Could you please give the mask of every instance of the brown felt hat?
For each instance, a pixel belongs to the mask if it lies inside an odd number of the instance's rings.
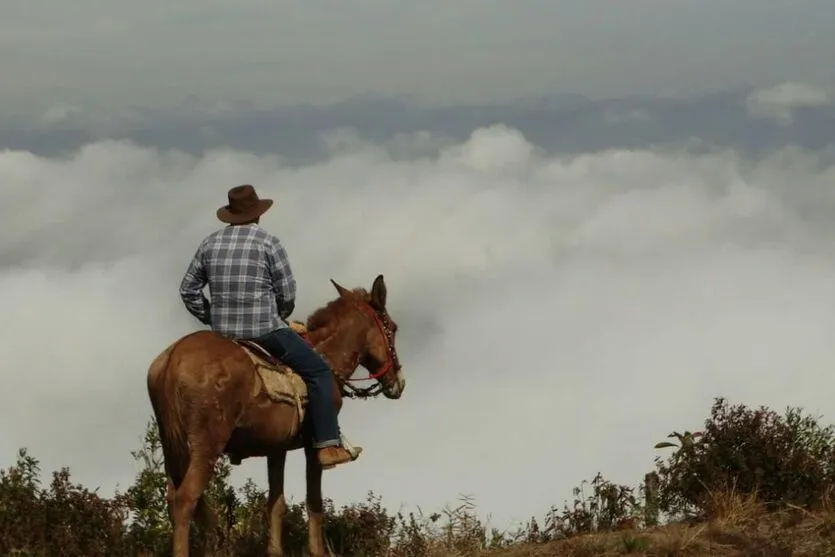
[[[245,184],[230,189],[228,193],[228,204],[222,207],[217,210],[217,216],[220,221],[229,224],[238,224],[252,220],[260,216],[268,210],[273,204],[273,199],[260,199],[252,185]]]

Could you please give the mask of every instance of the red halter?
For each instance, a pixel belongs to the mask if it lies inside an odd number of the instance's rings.
[[[364,398],[375,396],[381,392],[381,386],[377,384],[364,388],[359,388],[344,383],[346,382],[367,381],[381,378],[394,369],[399,364],[398,358],[393,348],[394,341],[392,329],[369,304],[365,303],[363,308],[374,320],[384,340],[386,348],[387,357],[386,361],[377,372],[362,378],[349,378],[341,379],[337,376],[338,381],[342,383],[343,390],[342,395],[351,398]],[[304,340],[313,347],[308,334],[306,333],[301,335]],[[345,388],[349,388],[351,392],[345,392]]]

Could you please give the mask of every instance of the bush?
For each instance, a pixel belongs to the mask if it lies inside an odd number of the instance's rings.
[[[39,462],[21,449],[15,466],[0,472],[0,554],[26,556],[111,556],[129,555],[124,534],[125,507],[118,496],[110,500],[101,498],[97,494],[71,482],[69,470],[64,468],[54,473],[49,489],[40,489]]]
[[[391,538],[395,531],[396,523],[396,518],[388,515],[379,498],[375,497],[373,493],[369,493],[366,502],[349,506],[343,506],[339,513],[334,512],[332,501],[326,501],[326,510],[323,528],[325,541],[337,555],[383,555],[389,548]]]
[[[489,529],[476,514],[473,501],[465,497],[457,507],[430,514],[390,514],[373,492],[363,502],[336,508],[332,500],[324,500],[324,538],[334,555],[409,557],[478,555],[523,543],[544,543],[566,539],[585,555],[593,555],[611,539],[620,552],[637,552],[646,546],[648,536],[634,532],[620,532],[597,538],[589,534],[646,528],[658,525],[660,511],[671,517],[703,517],[721,514],[752,515],[745,509],[763,500],[771,510],[789,505],[810,508],[827,501],[835,475],[835,431],[791,407],[782,416],[766,408],[751,410],[742,405],[731,406],[721,397],[714,402],[703,431],[670,434],[678,441],[660,443],[656,446],[676,449],[666,459],[656,458],[655,470],[645,476],[642,491],[607,481],[599,474],[575,489],[573,503],[554,508],[546,515],[542,529],[534,518],[514,533]],[[130,489],[109,499],[72,482],[68,468],[53,472],[48,486],[41,487],[39,462],[22,449],[14,466],[0,472],[0,555],[35,557],[161,556],[170,554],[171,527],[166,504],[166,481],[157,430],[153,421],[149,423],[139,449],[131,454],[142,465]],[[266,492],[250,480],[239,490],[229,486],[230,464],[224,457],[217,464],[207,494],[218,521],[211,532],[193,532],[194,541],[218,556],[264,556],[267,540]],[[307,540],[306,510],[303,502],[288,502],[283,539],[287,556],[306,554]],[[823,520],[820,532],[830,531],[829,521]],[[658,554],[675,554],[671,545]],[[663,543],[684,543],[684,536]]]
[[[576,535],[617,530],[634,525],[640,518],[643,508],[635,494],[634,488],[628,486],[615,484],[606,480],[599,472],[591,482],[583,481],[580,486],[574,489],[574,500],[571,508],[565,503],[561,511],[555,508],[547,515],[545,534],[552,539],[568,538]],[[585,495],[583,485],[589,483],[592,488],[591,494]]]
[[[694,516],[709,514],[712,493],[732,490],[742,494],[755,494],[772,509],[791,504],[807,507],[817,506],[835,478],[835,433],[832,427],[819,425],[816,418],[803,414],[799,408],[788,408],[783,416],[764,407],[754,410],[741,405],[730,406],[724,398],[716,398],[712,407],[710,418],[705,421],[704,430],[695,434],[670,434],[680,439],[677,449],[666,461],[655,460],[659,479],[659,507],[671,515]],[[671,443],[660,443],[657,447],[671,446]]]
[[[164,556],[170,553],[171,529],[165,496],[167,487],[157,429],[152,420],[147,426],[140,449],[131,454],[142,466],[134,482],[125,493],[107,499],[71,482],[69,469],[54,472],[49,489],[41,489],[39,463],[24,450],[20,451],[15,465],[0,472],[0,555],[88,557],[111,556]],[[472,503],[468,500],[458,508],[434,514],[426,522],[413,515],[389,514],[379,497],[370,492],[365,501],[336,509],[332,499],[324,499],[323,532],[326,544],[335,555],[390,555],[400,557],[416,557],[450,549],[465,555],[499,543],[499,533],[488,540],[485,528],[475,516]],[[206,493],[217,518],[216,531],[201,533],[192,528],[194,547],[208,550],[218,556],[263,556],[266,552],[267,535],[266,492],[249,479],[240,490],[233,489],[228,482],[231,470],[228,459],[222,458],[216,465],[214,477]],[[301,555],[307,551],[307,531],[305,503],[289,501],[284,523],[284,547],[288,555]]]

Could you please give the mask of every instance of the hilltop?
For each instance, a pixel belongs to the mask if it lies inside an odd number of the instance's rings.
[[[472,500],[426,515],[412,513],[391,515],[372,492],[365,501],[337,508],[326,500],[325,537],[335,555],[410,557],[484,556],[507,557],[562,555],[569,557],[606,557],[618,555],[672,556],[835,556],[835,505],[831,504],[835,477],[835,431],[793,407],[780,414],[763,407],[733,406],[717,398],[701,432],[673,432],[655,447],[663,452],[638,487],[613,484],[599,475],[575,489],[572,503],[550,508],[540,522],[534,518],[516,533],[488,529],[477,516]],[[131,487],[109,499],[72,482],[68,468],[53,472],[49,484],[42,483],[38,461],[21,448],[16,464],[0,472],[0,555],[88,557],[155,556],[169,554],[170,527],[165,504],[165,479],[155,425],[151,420],[146,429],[143,446],[132,455],[143,466]],[[261,556],[266,554],[266,494],[250,480],[237,491],[229,485],[230,464],[225,460],[218,463],[208,494],[217,513],[217,526],[209,532],[195,532],[194,542],[220,556]],[[288,556],[301,554],[306,546],[305,506],[293,502],[285,518],[285,551]]]
[[[801,508],[791,508],[778,512],[768,513],[759,504],[725,493],[722,498],[731,503],[728,514],[713,517],[707,520],[661,526],[649,529],[599,533],[580,535],[565,540],[536,544],[521,544],[504,549],[489,552],[490,557],[536,557],[553,556],[576,557],[608,557],[622,555],[631,555],[651,557],[685,557],[689,556],[732,557],[822,557],[835,555],[835,512],[831,509],[811,512]],[[437,557],[451,554],[438,551]]]

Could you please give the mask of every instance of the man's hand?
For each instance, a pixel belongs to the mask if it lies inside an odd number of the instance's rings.
[[[287,321],[287,320],[294,310],[295,305],[294,301],[285,302],[277,299],[277,306],[279,314],[283,321]]]
[[[204,296],[203,301],[203,311],[204,319],[201,319],[201,321],[204,325],[211,326],[211,305],[208,299],[207,300]]]

